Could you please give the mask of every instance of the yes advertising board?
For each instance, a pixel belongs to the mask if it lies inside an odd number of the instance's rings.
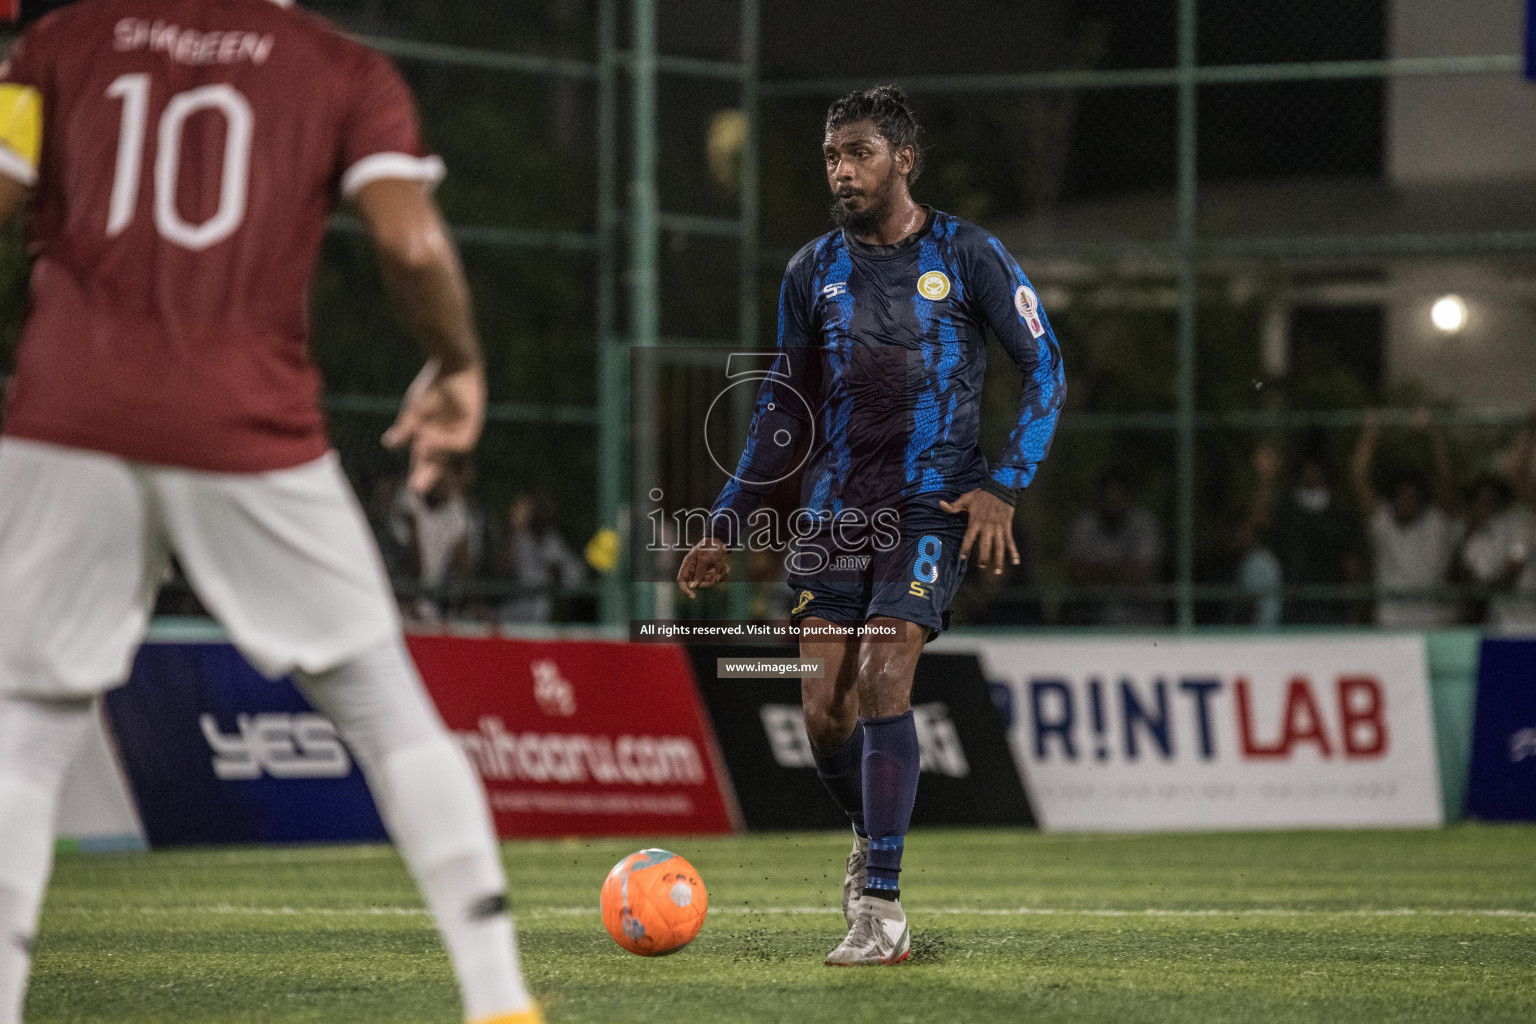
[[[947,640],[942,650],[971,649],[978,655],[1006,710],[1010,742],[1041,828],[1052,831],[1137,831],[1331,827],[1428,827],[1443,824],[1424,643],[1421,637],[1254,639],[1181,639],[1160,636],[1048,640]]]
[[[594,642],[532,642],[473,638],[411,637],[408,641],[430,695],[484,782],[498,830],[503,837],[729,832],[735,807],[684,655],[678,648]],[[149,643],[141,648],[128,683],[106,695],[106,713],[147,839],[153,847],[192,843],[381,840],[386,836],[361,772],[330,721],[314,712],[289,680],[265,680],[227,643]]]
[[[316,714],[289,681],[267,681],[227,643],[148,643],[139,648],[128,683],[107,693],[104,708],[150,846],[220,843],[339,841],[378,841],[386,836],[360,771],[329,721]]]

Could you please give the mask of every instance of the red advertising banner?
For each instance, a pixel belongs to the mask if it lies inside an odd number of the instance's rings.
[[[431,696],[483,779],[499,833],[504,838],[675,833],[730,833],[739,817],[710,724],[697,694],[687,659],[681,647],[592,641],[549,641],[413,636],[407,642]]]

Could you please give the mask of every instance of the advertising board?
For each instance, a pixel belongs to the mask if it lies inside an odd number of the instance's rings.
[[[593,641],[549,641],[413,636],[407,641],[429,691],[448,727],[454,731],[484,782],[498,829],[503,837],[582,835],[725,833],[733,830],[734,803],[718,752],[683,650],[677,646]]]
[[[1536,820],[1536,639],[1487,639],[1483,641],[1480,655],[1467,809],[1472,816],[1488,820]]]
[[[150,846],[216,843],[378,841],[387,837],[359,768],[327,719],[316,714],[288,680],[267,681],[226,642],[203,643],[147,643],[139,650],[128,683],[106,694],[104,707]]]
[[[498,830],[503,837],[731,832],[734,802],[684,654],[676,647],[569,641],[532,642],[478,638],[411,637],[408,641],[430,695],[484,782]],[[156,643],[142,646],[127,684],[106,695],[105,710],[145,835],[152,846],[210,843],[377,841],[387,837],[361,772],[332,722],[314,712],[289,680],[265,680],[228,643]]]
[[[688,649],[735,784],[746,823],[752,829],[847,828],[847,819],[833,803],[816,773],[812,750],[802,719],[799,678],[719,678],[717,663],[723,658],[772,658],[793,656],[793,648],[707,644]],[[915,825],[1032,824],[1030,812],[1009,750],[1004,726],[974,655],[930,654],[919,659],[911,699],[921,755],[920,778],[912,820]]]
[[[1001,695],[1010,724],[1010,741],[1036,815],[1045,830],[1129,831],[1331,827],[1429,827],[1443,822],[1423,638],[1410,636],[1187,639],[1159,636],[949,641],[944,649],[971,646],[990,679],[1007,687]]]

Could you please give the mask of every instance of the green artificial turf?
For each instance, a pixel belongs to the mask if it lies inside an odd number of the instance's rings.
[[[595,908],[604,873],[640,842],[586,841],[510,844],[504,848],[530,981],[552,1022],[774,1021],[900,1024],[923,1021],[1135,1022],[1296,1021],[1536,1021],[1536,827],[1461,826],[1443,831],[1083,837],[986,830],[921,830],[908,838],[902,887],[914,934],[912,961],[891,969],[831,969],[820,962],[843,934],[837,908],[846,835],[823,833],[661,841],[696,864],[710,890],[711,914],[699,939],[678,955],[650,961],[624,953],[605,935]],[[60,855],[37,943],[28,1022],[454,1022],[460,1018],[448,961],[397,856],[384,846],[169,851],[142,855]]]

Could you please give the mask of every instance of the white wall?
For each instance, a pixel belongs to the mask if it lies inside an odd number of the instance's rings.
[[[1395,79],[1388,84],[1387,160],[1389,181],[1402,184],[1448,181],[1495,181],[1536,177],[1536,84],[1516,74]],[[1395,57],[1510,54],[1523,52],[1525,16],[1523,0],[1388,0],[1388,55]]]
[[[1492,264],[1458,263],[1398,265],[1389,272],[1387,315],[1387,367],[1392,380],[1419,379],[1437,392],[1471,405],[1524,408],[1536,401],[1536,283],[1528,276]],[[1387,182],[1408,188],[1527,181],[1536,189],[1536,84],[1518,74],[1405,78],[1389,81],[1387,97]],[[1525,0],[1388,0],[1388,55],[1396,57],[1519,54],[1524,50]],[[1428,310],[1437,297],[1450,293],[1460,294],[1469,306],[1469,324],[1457,335],[1441,334],[1430,322]]]

